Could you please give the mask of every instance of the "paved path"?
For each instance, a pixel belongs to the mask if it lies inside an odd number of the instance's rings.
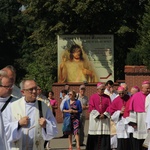
[[[58,133],[57,137],[51,140],[51,150],[68,150],[68,138],[58,138],[62,136],[62,123],[59,123],[58,126]],[[89,124],[88,120],[86,120],[85,127],[85,131],[84,144],[86,144],[88,131],[88,122]],[[81,150],[85,150],[85,146],[83,146],[82,145]],[[74,147],[73,150],[76,150],[76,147]]]

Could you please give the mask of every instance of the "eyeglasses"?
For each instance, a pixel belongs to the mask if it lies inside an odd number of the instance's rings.
[[[1,85],[0,86],[1,87],[8,89],[11,89],[15,86],[13,85],[7,86]]]
[[[81,88],[80,90],[85,90],[85,88]]]
[[[123,95],[125,93],[118,93],[119,95]]]
[[[30,92],[30,93],[34,91],[37,91],[37,87],[34,88],[24,89],[23,90]]]
[[[69,93],[68,95],[74,95],[70,93]]]

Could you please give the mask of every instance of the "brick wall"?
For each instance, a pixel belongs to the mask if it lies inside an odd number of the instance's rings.
[[[150,81],[150,70],[149,70],[144,66],[125,66],[125,71],[124,69],[125,75],[125,81],[127,84],[129,88],[130,91],[131,87],[136,85],[137,86],[140,88],[141,88],[141,85],[143,81],[148,80]]]

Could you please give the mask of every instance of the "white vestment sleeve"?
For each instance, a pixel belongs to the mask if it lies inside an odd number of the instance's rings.
[[[100,114],[97,110],[92,110],[90,114],[91,114],[91,115],[94,119],[98,117]]]
[[[145,102],[145,112],[149,111],[148,110],[148,109],[150,102],[150,95],[149,93],[146,97]]]
[[[55,137],[58,133],[57,127],[57,123],[55,117],[53,115],[51,110],[49,108],[48,111],[46,113],[46,122],[47,120],[46,128],[46,132],[45,129],[42,128],[42,133],[43,139],[48,141],[49,140],[50,140]]]
[[[150,94],[146,98],[145,108],[147,113],[146,113],[146,125],[147,125],[147,129],[149,129],[150,130],[150,105],[149,105],[149,101],[150,101]],[[150,140],[148,145],[148,150],[150,150]],[[150,132],[150,131],[149,132]],[[149,133],[150,134],[150,133]]]
[[[18,121],[12,121],[12,117],[11,114],[12,116],[11,108],[9,107],[10,105],[5,109],[5,113],[3,113],[4,127],[5,127],[6,137],[8,142],[12,142],[17,140],[20,139],[22,134],[21,133],[21,127],[18,131]]]
[[[9,150],[8,145],[6,138],[5,133],[3,122],[2,116],[0,111],[0,150]]]
[[[132,111],[130,111],[128,119],[128,121],[133,123],[137,123],[137,116],[136,112]]]
[[[146,116],[146,119],[147,129],[150,129],[150,105],[149,105]]]
[[[122,111],[119,110],[117,111],[115,111],[111,117],[111,121],[112,120],[117,124],[119,122],[120,116],[120,112]]]
[[[106,112],[102,113],[106,116],[108,117],[106,118],[110,118],[110,116],[111,118],[110,113]]]

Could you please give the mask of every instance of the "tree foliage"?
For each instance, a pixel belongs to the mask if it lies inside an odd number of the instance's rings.
[[[139,37],[140,37],[135,47],[135,49],[138,53],[142,59],[144,65],[146,65],[150,70],[150,45],[149,40],[150,42],[150,0],[148,0],[148,4],[145,6],[145,10],[146,10],[140,23],[140,27],[138,31]]]
[[[15,32],[15,25],[13,23],[14,15],[15,17],[18,13],[18,8],[20,4],[19,4],[16,2],[11,1],[7,1],[1,0],[0,3],[0,48],[1,52],[0,59],[0,66],[2,67],[6,65],[7,64],[12,64],[14,63],[14,59],[18,56],[17,53],[18,46],[15,42],[14,40]]]
[[[4,45],[3,50],[9,50],[13,48],[13,52],[14,56],[11,63],[16,66],[18,77],[18,81],[23,78],[30,77],[35,79],[41,87],[45,90],[50,90],[52,83],[57,82],[57,41],[56,37],[60,34],[114,34],[115,41],[115,79],[123,79],[124,75],[124,70],[125,60],[130,49],[134,47],[136,42],[138,39],[137,28],[138,30],[138,22],[140,22],[144,12],[144,6],[147,2],[147,0],[143,0],[140,4],[137,0],[122,0],[124,1],[116,0],[52,0],[41,0],[43,1],[35,0],[30,0],[13,2],[13,6],[8,1],[2,0],[0,0],[4,3],[0,4],[1,11],[0,14],[0,21],[2,36],[0,36],[1,44],[0,46]],[[0,60],[6,59],[7,55],[3,57],[0,57]],[[9,7],[4,8],[7,4]],[[5,45],[3,43],[4,41]]]

